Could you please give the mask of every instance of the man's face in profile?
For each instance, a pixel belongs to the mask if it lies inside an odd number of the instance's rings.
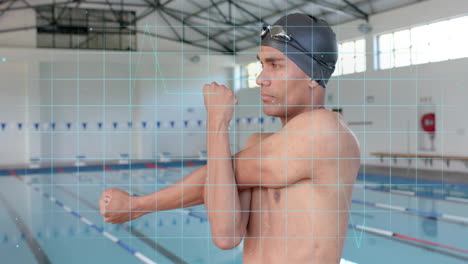
[[[268,46],[262,46],[257,57],[262,64],[262,71],[257,78],[257,83],[261,88],[261,94],[263,105],[263,111],[266,115],[280,117],[284,117],[301,111],[312,103],[310,84],[310,77],[301,70],[296,64],[280,51]]]

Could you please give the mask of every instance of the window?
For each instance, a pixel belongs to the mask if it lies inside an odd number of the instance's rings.
[[[468,16],[447,20],[424,25],[380,35],[377,37],[378,47],[378,69],[386,69],[432,62],[436,62],[453,59],[468,57],[468,35],[463,33],[468,23]]]
[[[363,72],[366,70],[366,62],[365,43],[365,39],[359,39],[357,40],[347,41],[339,43],[338,48],[338,59],[335,71],[334,70],[333,76]]]
[[[261,73],[262,69],[261,63],[257,61],[255,62],[254,62],[247,64],[246,68],[247,76],[247,87],[250,88],[255,88],[259,86],[256,84],[256,80],[257,76]]]
[[[135,11],[93,9],[77,8],[59,7],[52,5],[44,5],[35,9],[36,13],[37,35],[37,47],[42,48],[65,48],[123,50],[136,50],[136,31],[132,29],[136,26],[136,18]]]
[[[451,27],[447,29],[449,38],[449,43],[454,47],[448,50],[450,58],[451,59],[465,58],[468,57],[468,34],[466,34],[466,28],[468,24],[468,15],[463,17],[457,18],[451,20]]]
[[[426,24],[425,26],[421,26],[410,29],[412,39],[411,52],[411,58],[412,64],[420,64],[429,62],[429,57],[426,55],[430,53],[430,46],[429,39],[430,37],[429,32],[429,28]]]

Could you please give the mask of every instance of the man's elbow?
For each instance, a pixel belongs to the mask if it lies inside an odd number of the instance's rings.
[[[222,234],[213,234],[212,240],[217,247],[224,250],[229,250],[235,248],[241,243],[243,236],[240,234],[238,233],[233,236],[228,236],[230,235],[226,233]],[[229,233],[232,234],[232,232]]]

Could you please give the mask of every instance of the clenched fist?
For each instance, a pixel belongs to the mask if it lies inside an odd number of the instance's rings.
[[[103,217],[105,221],[114,224],[120,224],[137,218],[143,216],[146,212],[138,212],[139,202],[139,197],[135,197],[126,192],[116,188],[112,188],[106,190],[103,192],[99,201],[100,212]]]
[[[210,120],[218,122],[223,122],[227,123],[231,120],[233,115],[234,107],[237,103],[237,99],[233,91],[227,88],[226,86],[217,84],[216,82],[212,82],[211,84],[207,84],[203,86],[204,101],[207,111],[209,121]]]

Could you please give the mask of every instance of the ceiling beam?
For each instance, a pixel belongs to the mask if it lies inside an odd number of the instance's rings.
[[[362,17],[360,18],[364,18],[367,22],[369,21],[368,16],[369,18],[369,15],[348,0],[343,0],[343,2],[344,2],[354,10],[359,13]]]
[[[53,21],[49,20],[49,18],[43,16],[40,12],[36,11],[36,14],[43,19],[47,21],[51,22]],[[35,9],[25,0],[19,0],[22,1],[28,8],[33,9]]]
[[[242,4],[257,8],[265,10],[272,12],[276,11],[278,11],[269,7],[262,6],[253,2],[245,1],[247,0],[237,0],[237,2],[244,3]]]
[[[35,25],[31,26],[29,26],[14,28],[4,29],[0,30],[0,34],[2,33],[6,33],[20,31],[33,29],[37,29],[37,26]]]
[[[142,3],[134,3],[124,2],[123,5],[129,7],[148,7],[149,4],[147,2],[146,4]],[[85,2],[86,4],[99,5],[108,5],[107,3],[98,1],[92,1],[86,0]],[[109,1],[110,4],[113,5],[120,5],[123,3],[121,2],[113,2]]]
[[[206,11],[207,10],[208,10],[217,5],[225,2],[227,0],[222,0],[215,2],[210,5],[210,6],[203,8],[201,8],[197,11],[191,14],[186,17],[184,17],[184,20],[187,20],[191,18],[192,17],[199,15],[201,13]]]
[[[293,5],[285,9],[277,11],[268,15],[262,17],[264,21],[265,20],[269,18],[274,17],[280,14],[286,13],[290,11],[304,6],[308,4],[308,3],[303,2],[295,5]],[[248,26],[254,24],[258,22],[258,21],[254,20],[256,21],[248,21],[240,24],[239,26],[242,27]],[[223,30],[213,35],[214,37],[218,37],[218,36],[223,34],[232,30],[233,29],[225,29],[227,30]]]
[[[164,7],[162,7],[161,11],[163,11],[174,19],[177,20],[182,23],[183,27],[187,26],[191,29],[206,37],[225,49],[225,51],[229,52],[233,52],[233,50],[217,39],[203,31],[198,28],[197,26],[185,21],[184,18],[179,17],[176,15],[170,12]],[[184,35],[182,41],[186,41]]]
[[[151,6],[147,8],[147,9],[143,11],[130,22],[130,25],[136,24],[139,21],[143,19],[149,15],[153,14],[157,9],[156,7]]]
[[[228,0],[229,2],[230,3],[235,6],[242,11],[246,13],[257,20],[259,22],[265,23],[265,21],[260,17],[254,14],[245,8],[234,1],[230,0]]]
[[[32,4],[20,6],[12,7],[9,8],[8,11],[22,10],[27,9],[35,9],[45,7],[58,6],[67,5],[75,3],[76,5],[76,0],[67,0],[67,1],[45,4]],[[85,1],[83,0],[83,3],[87,4],[96,5],[103,5],[107,6],[107,3],[103,2],[89,1]],[[125,6],[136,7],[146,7],[149,5],[145,4],[132,4],[126,3]],[[115,5],[119,4],[114,2],[110,2],[111,4]],[[6,9],[7,8],[2,8],[4,9],[0,9],[0,13]],[[17,0],[12,0],[15,1]]]
[[[12,6],[17,0],[13,0],[11,1],[10,1],[6,8],[2,9],[0,12],[0,16],[2,16],[5,12],[9,11]]]
[[[160,5],[165,6],[172,2],[174,0],[168,0]]]
[[[213,22],[225,25],[234,26],[239,26],[238,24],[232,23],[226,23],[225,21],[213,19],[213,18],[201,16],[199,15],[194,15],[196,16],[191,16],[189,19],[195,17],[202,20]],[[189,16],[192,14],[187,12],[168,7],[164,7],[164,9],[170,11],[175,14]],[[184,16],[184,20],[187,21],[189,20],[186,18]]]
[[[179,34],[175,29],[173,26],[168,20],[164,14],[159,8],[158,10],[157,10],[160,15],[163,19],[173,32],[176,36],[178,41],[181,41],[182,39],[182,38]]]
[[[202,9],[206,9],[206,8],[199,4],[194,1],[196,0],[188,0],[189,3],[190,1],[190,3],[198,8],[198,10]],[[225,20],[221,23],[227,24],[225,25],[230,25],[229,22],[230,21]],[[212,19],[211,18],[211,13],[208,13],[208,18]],[[190,16],[192,14],[188,13],[186,13]],[[196,15],[196,17],[198,17],[201,15]],[[208,8],[207,10],[209,10]],[[220,17],[219,15],[218,17]]]
[[[61,12],[57,17],[56,19],[54,16],[52,23],[55,23],[56,25],[57,21],[59,21],[60,20],[67,9],[65,8],[63,8]],[[82,1],[81,0],[77,0],[79,1],[76,1],[76,4],[75,8],[78,8]]]
[[[122,24],[121,14],[119,15],[113,8],[112,2],[111,4],[108,0],[105,0],[108,5],[109,8],[114,16],[116,20],[117,21],[118,21],[121,26]]]
[[[181,42],[177,39],[150,32],[141,30],[130,30],[133,32],[154,37],[172,41],[179,42]],[[183,42],[190,45],[206,49],[209,48],[205,45],[203,45],[196,43],[195,43],[189,40],[184,40]],[[214,51],[219,52],[224,54],[228,54],[232,55],[232,52],[228,52],[224,50],[216,48],[210,47],[210,51]]]
[[[220,9],[218,5],[214,5],[215,8],[218,12],[223,18],[226,23],[230,23],[230,19],[229,21],[228,19],[223,13]],[[214,4],[214,0],[210,0],[211,3]]]
[[[322,0],[308,0],[308,2],[320,8],[330,12],[355,18],[360,19],[367,19],[361,13],[348,11],[342,6],[331,4]],[[347,5],[347,3],[345,7],[349,6]]]

